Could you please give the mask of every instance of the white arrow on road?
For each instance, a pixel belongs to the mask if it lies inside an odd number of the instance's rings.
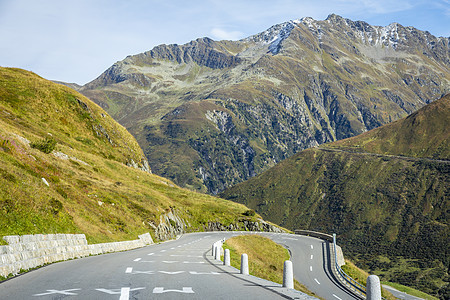
[[[112,289],[111,290],[107,289],[102,289],[104,288],[96,289],[96,290],[100,292],[106,293],[112,295],[117,294],[121,294],[123,289],[124,290],[129,289],[129,292],[145,289],[145,287],[141,287],[137,288],[130,289],[130,288]]]
[[[220,273],[214,272],[202,272],[190,271],[189,273],[193,275],[220,275]]]
[[[159,294],[169,292],[187,293],[191,293],[189,294],[195,293],[192,288],[193,287],[183,287],[182,290],[178,290],[172,289],[164,290],[164,287],[156,287],[153,289],[153,293],[155,294]]]
[[[82,290],[80,289],[70,289],[66,290],[47,290],[47,292],[46,293],[36,294],[32,295],[35,296],[41,296],[54,294],[71,295],[76,295],[78,294],[71,292],[73,291]]]

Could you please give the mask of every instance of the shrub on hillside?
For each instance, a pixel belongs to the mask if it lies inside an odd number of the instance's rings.
[[[46,138],[39,141],[33,142],[30,145],[31,147],[39,150],[47,154],[51,153],[55,148],[57,141],[52,138],[47,138],[49,137]]]

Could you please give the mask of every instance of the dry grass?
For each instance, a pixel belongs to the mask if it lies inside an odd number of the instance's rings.
[[[246,253],[248,256],[250,274],[271,281],[282,284],[283,280],[283,271],[284,261],[291,259],[287,250],[287,249],[267,238],[258,235],[240,235],[227,240],[223,247],[226,249],[230,249],[231,265],[236,268],[240,269],[241,258],[241,254]],[[294,282],[294,288],[309,295],[318,297],[295,279]]]
[[[125,165],[132,159],[139,164],[144,155],[133,137],[99,107],[80,94],[64,86],[47,81],[30,72],[18,69],[0,68],[0,216],[0,236],[45,233],[85,233],[89,242],[100,242],[135,239],[140,234],[154,231],[153,226],[160,224],[160,215],[173,210],[190,225],[189,230],[203,230],[209,221],[216,221],[226,225],[237,223],[242,219],[255,220],[258,216],[249,217],[242,214],[249,209],[244,206],[225,200],[197,193],[176,186],[169,180]],[[49,136],[56,141],[55,151],[65,153],[71,159],[63,159],[31,147],[24,139],[31,141],[41,141]],[[44,184],[43,177],[50,185]]]

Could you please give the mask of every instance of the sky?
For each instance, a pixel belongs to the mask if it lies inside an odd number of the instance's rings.
[[[325,20],[329,14],[334,13],[346,18],[365,21],[371,25],[386,26],[394,22],[429,32],[436,36],[450,37],[450,0],[259,0],[206,0],[202,1],[192,0],[0,0],[0,67],[17,67],[32,71],[47,79],[75,83],[82,85],[92,81],[113,64],[129,55],[145,52],[160,44],[183,44],[200,37],[209,37],[216,40],[228,39],[235,40],[259,33],[276,24],[305,17],[311,17],[317,20]]]

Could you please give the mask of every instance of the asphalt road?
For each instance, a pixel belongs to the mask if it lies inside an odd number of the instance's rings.
[[[240,234],[233,232],[209,232],[183,235],[180,239],[125,252],[95,256],[53,264],[24,274],[0,284],[0,299],[118,299],[122,300],[133,299],[254,299],[313,299],[295,290],[284,289],[278,284],[251,276],[239,274],[238,270],[225,266],[220,262],[213,259],[211,255],[211,246],[215,241]],[[285,245],[291,251],[294,270],[294,277],[324,299],[356,299],[337,286],[329,274],[324,252],[326,243],[319,239],[296,235],[263,233],[276,242]]]

